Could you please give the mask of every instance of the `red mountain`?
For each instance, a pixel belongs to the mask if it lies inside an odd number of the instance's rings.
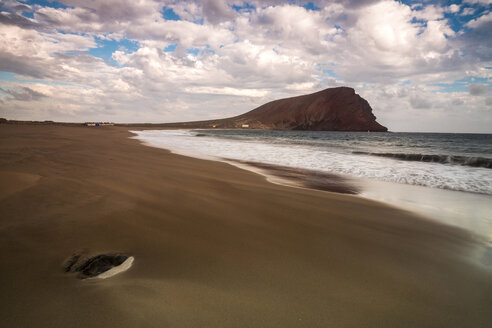
[[[376,122],[376,118],[372,113],[372,109],[367,101],[355,93],[354,89],[346,87],[340,87],[327,89],[312,94],[289,98],[282,99],[270,102],[242,115],[229,119],[234,121],[237,125],[247,124],[252,128],[295,130],[316,130],[339,131],[387,131],[387,128]]]
[[[376,118],[372,113],[372,109],[367,101],[355,93],[354,89],[347,87],[330,88],[311,94],[277,100],[270,102],[239,116],[224,119],[195,122],[163,124],[163,126],[190,128],[239,128],[293,130],[353,131],[373,131],[386,132],[387,128],[376,122]]]

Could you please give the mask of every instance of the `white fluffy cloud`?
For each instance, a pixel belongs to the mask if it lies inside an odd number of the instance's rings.
[[[487,6],[491,2],[467,0],[462,5],[431,3],[411,6],[391,0],[343,1],[312,1],[320,10],[310,10],[300,6],[308,1],[248,1],[232,0],[176,1],[172,0],[100,1],[62,0],[66,8],[23,4],[12,0],[4,3],[0,18],[0,71],[15,73],[15,79],[0,80],[0,116],[22,119],[100,120],[153,122],[194,120],[236,115],[275,98],[305,93],[331,86],[348,85],[368,99],[380,121],[394,130],[418,130],[491,131],[492,108],[489,84],[492,53],[490,36],[491,12],[482,10],[458,30],[453,30],[448,15],[474,15],[479,6]],[[102,48],[106,41],[117,42],[129,40],[136,46],[130,50],[122,43],[115,49]],[[167,20],[162,16],[165,10],[172,10],[181,20]],[[97,48],[107,56],[102,58],[92,51]],[[448,117],[454,123],[442,124]],[[33,16],[24,16],[23,12],[32,12]]]
[[[456,4],[453,4],[449,5],[446,9],[447,12],[456,13],[460,11],[460,6]]]

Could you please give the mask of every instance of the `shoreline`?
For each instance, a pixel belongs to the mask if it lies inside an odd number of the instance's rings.
[[[476,239],[492,246],[492,225],[487,223],[487,214],[483,211],[467,220],[462,219],[466,214],[452,216],[452,214],[440,205],[435,197],[444,194],[451,200],[466,199],[471,202],[476,201],[476,198],[492,199],[490,195],[426,187],[424,186],[412,185],[352,177],[346,177],[341,175],[319,171],[261,163],[227,159],[223,159],[224,162],[229,163],[242,169],[257,173],[265,177],[269,182],[286,186],[349,195],[377,202],[396,209],[409,212],[413,215],[420,216],[427,220],[454,227],[458,227],[476,235]],[[399,193],[404,193],[407,195],[418,194],[421,196],[410,198],[407,202],[390,196]],[[416,204],[414,199],[418,199],[426,204]],[[462,212],[468,209],[464,208]]]
[[[380,203],[404,211],[431,221],[463,229],[475,235],[478,240],[492,247],[492,222],[489,213],[492,213],[492,195],[479,193],[462,191],[386,181],[375,179],[351,176],[343,174],[268,163],[213,156],[182,149],[177,149],[153,143],[138,134],[139,130],[133,130],[129,131],[134,134],[133,138],[138,140],[144,145],[166,150],[176,154],[193,158],[228,163],[241,169],[256,173],[266,178],[268,182],[286,186],[352,195]],[[184,130],[178,129],[178,131],[189,131],[189,129]]]
[[[412,185],[344,176],[338,174],[273,164],[207,156],[196,155],[154,145],[138,138],[134,130],[129,131],[136,135],[133,139],[139,140],[143,145],[165,150],[177,155],[203,160],[226,163],[243,170],[257,174],[265,178],[267,182],[283,186],[339,194],[367,200],[401,211],[428,221],[451,227],[462,229],[468,233],[474,241],[478,243],[473,253],[474,264],[492,271],[492,225],[486,222],[485,212],[480,218],[475,216],[467,220],[463,220],[464,215],[454,217],[451,212],[438,203],[434,205],[430,205],[442,193],[451,195],[451,200],[457,201],[464,197],[469,197],[472,203],[476,197],[492,198],[490,195]],[[403,193],[410,195],[416,193],[424,195],[416,198],[421,201],[427,197],[432,200],[423,206],[417,206],[414,200],[405,201],[389,197],[391,193]],[[391,190],[389,194],[385,189]]]
[[[240,168],[261,174],[270,182],[283,185],[314,190],[324,191],[350,195],[358,195],[361,191],[349,181],[340,175],[318,171],[297,168],[271,164],[223,158],[224,162],[229,163]]]
[[[119,326],[227,327],[240,326],[297,327],[301,321],[306,327],[331,326],[358,327],[362,325],[383,327],[410,326],[486,327],[492,320],[488,307],[492,299],[492,280],[488,271],[472,264],[471,251],[477,244],[466,231],[436,223],[364,198],[272,184],[259,175],[222,162],[196,159],[141,144],[126,128],[112,127],[97,130],[83,127],[35,126],[1,126],[0,131],[0,179],[3,189],[0,200],[0,244],[5,254],[0,266],[0,279],[7,282],[0,297],[0,312],[6,325],[19,327],[64,325]],[[81,248],[93,253],[125,253],[138,259],[129,270],[110,278],[83,282],[63,273],[62,262]]]

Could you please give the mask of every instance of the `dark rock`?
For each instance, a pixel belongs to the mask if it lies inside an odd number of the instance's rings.
[[[79,254],[73,254],[66,262],[64,268],[65,272],[70,272],[72,269],[74,265],[79,259],[81,255]]]
[[[75,265],[81,256],[77,254],[71,257],[65,264],[65,272],[79,272],[78,278],[83,279],[97,276],[100,274],[120,265],[127,260],[129,256],[120,254],[101,254],[87,259],[76,266]]]

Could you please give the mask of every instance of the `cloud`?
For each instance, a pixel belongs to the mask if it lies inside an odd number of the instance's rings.
[[[9,95],[12,99],[20,101],[33,101],[38,100],[44,97],[46,97],[46,95],[40,92],[31,89],[27,87],[21,87],[21,88],[10,90],[11,89],[6,89],[0,88],[0,92],[2,92],[5,94]]]
[[[236,96],[259,97],[264,97],[269,93],[265,90],[253,89],[239,89],[226,87],[222,88],[206,87],[193,87],[185,89],[186,92],[204,94],[208,94],[231,95]]]
[[[229,7],[227,3],[221,0],[202,0],[203,6],[202,12],[204,16],[207,21],[216,24],[222,21],[228,20],[233,18],[234,16],[233,10]]]
[[[46,78],[52,76],[50,72],[46,68],[44,61],[39,59],[34,58],[30,61],[26,63],[26,57],[13,55],[8,53],[0,52],[0,71],[10,72],[34,78]]]
[[[455,106],[459,106],[464,104],[464,101],[461,99],[453,99],[451,102],[451,104]]]
[[[489,5],[492,4],[492,0],[465,0],[462,2],[472,4]]]
[[[17,14],[24,12],[28,12],[32,11],[32,7],[30,5],[13,0],[3,0],[0,4],[0,9],[5,9]]]
[[[485,14],[475,19],[469,21],[466,25],[470,30],[462,34],[456,39],[457,45],[470,55],[466,58],[483,64],[483,66],[490,66],[492,55],[492,15],[491,13]]]
[[[431,14],[438,11],[433,9],[425,14],[425,10],[412,10],[409,6],[396,2],[384,1],[366,6],[363,10],[345,14],[353,17],[350,19],[353,24],[334,37],[329,49],[334,52],[335,65],[334,70],[337,75],[344,76],[345,80],[353,82],[364,81],[394,83],[412,78],[419,80],[421,76],[431,77],[431,72],[436,72],[448,71],[450,66],[463,64],[457,63],[459,55],[453,47],[451,39],[455,33],[443,20],[430,20],[424,25],[413,19],[418,16],[440,17],[441,13],[437,15]],[[436,75],[436,79],[441,78]]]
[[[474,96],[483,95],[489,92],[488,88],[486,85],[480,84],[470,84],[469,87],[469,93]]]
[[[474,14],[476,10],[473,8],[467,7],[463,9],[461,13],[462,16],[467,16],[472,15]]]
[[[136,1],[132,0],[113,0],[97,1],[75,0],[60,0],[59,2],[74,8],[77,13],[85,13],[85,17],[91,19],[97,19],[102,22],[106,22],[110,24],[117,24],[118,22],[139,21],[144,18],[153,17],[159,14],[161,6],[158,1],[150,0],[140,0]],[[67,10],[67,12],[74,11],[74,10]]]
[[[59,1],[70,7],[64,8],[42,7],[35,11],[34,18],[42,24],[49,27],[67,32],[82,33],[125,33],[135,27],[144,25],[149,22],[153,22],[162,19],[160,11],[161,6],[158,2],[151,0],[142,0],[138,1],[126,0],[89,1],[69,0],[63,0]]]
[[[27,18],[23,16],[12,13],[6,12],[0,12],[0,24],[11,25],[19,26],[19,27],[28,29],[30,28],[34,28],[38,27],[38,24],[32,20]]]
[[[413,108],[418,109],[427,109],[433,106],[430,100],[423,97],[419,95],[413,95],[415,96],[410,97],[410,103]]]
[[[414,17],[421,20],[434,21],[442,19],[446,8],[434,5],[428,5],[422,8],[419,8],[419,10],[414,10],[413,13]]]
[[[490,12],[488,13],[483,15],[477,18],[470,21],[466,24],[468,27],[473,28],[481,27],[481,26],[492,22],[492,12]]]
[[[8,25],[0,24],[0,69],[3,71],[11,72],[36,78],[57,78],[62,79],[70,76],[73,71],[77,69],[83,69],[83,67],[75,68],[73,64],[95,59],[86,55],[76,56],[67,56],[66,53],[79,53],[97,46],[93,37],[80,35],[60,33],[50,33],[40,32],[33,29],[25,29],[15,25]]]
[[[294,52],[296,48],[300,48],[304,52],[306,51],[313,55],[318,55],[327,50],[328,43],[326,39],[336,34],[337,29],[324,23],[324,18],[321,13],[317,12],[309,11],[301,7],[289,5],[281,5],[283,6],[269,7],[257,10],[254,14],[245,15],[238,20],[237,25],[237,34],[243,38],[256,44],[272,46],[272,47],[280,45]]]
[[[0,86],[5,90],[21,90],[24,86],[46,95],[30,102],[6,101],[0,105],[0,114],[5,117],[74,120],[148,121],[159,122],[232,116],[277,98],[302,94],[331,86],[350,85],[369,100],[381,122],[394,129],[431,129],[431,123],[440,126],[444,113],[455,115],[454,122],[488,131],[487,119],[477,119],[477,113],[483,113],[485,97],[476,97],[477,87],[460,81],[474,81],[489,88],[492,47],[490,13],[481,7],[485,2],[456,5],[435,1],[427,1],[411,6],[399,1],[384,0],[352,1],[347,0],[331,1],[313,0],[316,11],[304,8],[310,1],[253,0],[247,2],[240,0],[216,1],[173,0],[103,1],[60,0],[68,7],[56,8],[50,5],[37,5],[22,7],[22,3],[13,1],[0,14],[0,70],[14,73],[13,81],[0,80]],[[165,20],[163,13],[171,8],[180,20]],[[437,85],[449,85],[450,91]],[[13,97],[5,93],[4,99]]]
[[[461,8],[460,9],[460,5],[454,4],[452,4],[446,8],[445,9],[446,12],[454,13],[458,13],[459,12]]]

